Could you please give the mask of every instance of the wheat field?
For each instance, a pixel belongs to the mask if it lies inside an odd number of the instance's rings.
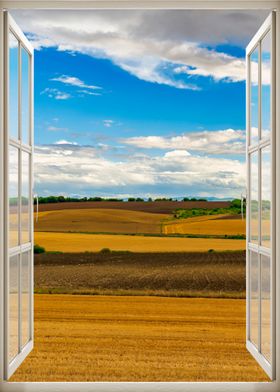
[[[59,295],[35,295],[35,348],[13,376],[11,381],[268,381],[267,377],[245,348],[245,300],[141,297],[87,296]]]
[[[202,252],[211,249],[218,251],[224,251],[228,250],[232,251],[245,249],[245,240],[195,238],[159,237],[124,235],[96,234],[68,233],[42,232],[35,232],[35,243],[43,247],[48,251],[77,252],[85,252],[83,251],[97,252],[104,248],[109,248],[112,250],[120,251],[143,252]]]
[[[122,209],[108,209],[104,208],[100,209],[80,209],[68,209],[52,211],[44,211],[39,213],[38,221],[35,225],[35,231],[67,232],[72,231],[73,232],[130,233],[161,233],[161,222],[171,216],[167,214],[154,213],[139,211],[133,211]]]
[[[173,220],[163,223],[162,230],[164,234],[194,234],[217,235],[239,235],[237,234],[245,235],[246,231],[246,221],[239,218],[234,219],[230,218],[225,215],[208,215],[206,216],[202,216],[184,219],[177,220]]]

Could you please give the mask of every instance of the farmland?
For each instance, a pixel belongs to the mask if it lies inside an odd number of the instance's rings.
[[[170,201],[148,202],[87,202],[40,204],[39,220],[35,224],[35,243],[45,248],[47,252],[35,255],[35,348],[13,377],[13,381],[267,381],[267,377],[245,349],[245,222],[240,215],[228,210],[230,202],[175,202]],[[216,209],[213,214],[209,206]]]
[[[223,251],[227,250],[232,251],[241,250],[245,249],[245,240],[228,239],[188,238],[166,237],[148,236],[97,234],[69,233],[43,232],[35,232],[35,242],[49,251],[76,252],[82,252],[86,251],[93,252],[97,252],[105,248],[118,251],[145,252],[195,252],[208,251],[212,249],[219,251]]]
[[[245,252],[195,253],[139,253],[117,252],[101,252],[97,253],[87,253],[41,254],[35,255],[35,291],[43,293],[68,293],[130,295],[142,295],[188,297],[214,297],[245,298]]]
[[[90,251],[97,252],[104,248],[108,248],[118,251],[145,252],[194,252],[214,250],[218,251],[235,250],[241,250],[245,248],[245,221],[241,219],[240,215],[222,214],[210,215],[211,211],[228,210],[229,202],[177,202],[173,201],[157,202],[104,202],[83,202],[42,204],[38,220],[35,224],[35,242],[49,251],[76,252]],[[180,215],[184,216],[184,211],[199,213],[209,212],[209,215],[191,217],[184,219],[176,219],[176,211],[180,211]],[[198,210],[198,206],[206,208]],[[210,210],[215,206],[216,210]]]
[[[167,234],[200,234],[213,235],[211,234],[220,235],[245,235],[246,231],[246,224],[245,220],[240,219],[240,216],[218,215],[214,215],[210,216],[206,215],[207,216],[192,217],[192,218],[176,220],[170,220],[163,223],[162,233]]]
[[[224,208],[230,206],[230,202],[226,201],[215,201],[211,202],[201,201],[179,201],[181,202],[173,201],[167,201],[145,202],[130,202],[108,201],[92,202],[88,201],[86,202],[80,201],[82,202],[74,202],[54,203],[40,204],[40,211],[45,211],[77,209],[79,210],[84,209],[117,209],[135,211],[140,211],[153,213],[168,214],[172,214],[175,209],[180,208],[185,209],[202,208]]]
[[[147,297],[136,297],[52,295],[35,295],[35,348],[13,376],[11,381],[196,381],[268,381],[267,377],[245,348],[245,301],[236,299],[163,298]]]
[[[75,232],[96,232],[125,233],[150,233],[161,234],[161,222],[169,218],[169,214],[152,213],[140,211],[136,211],[121,209],[100,209],[71,209],[51,211],[40,212],[38,222],[36,225],[36,231],[49,231],[66,232],[70,231]]]

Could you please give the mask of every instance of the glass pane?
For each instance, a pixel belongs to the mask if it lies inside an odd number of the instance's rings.
[[[271,275],[270,262],[270,257],[265,256],[261,255],[261,301],[262,299],[261,308],[261,338],[262,342],[261,343],[261,351],[268,361],[271,361],[271,290],[270,279]]]
[[[18,213],[19,209],[18,202],[18,172],[19,168],[18,155],[18,149],[14,147],[10,146],[9,149],[9,190],[8,188],[9,196],[9,247],[11,248],[17,246],[19,243],[19,236],[18,234],[19,230],[18,226],[19,224]]]
[[[30,180],[29,170],[30,170],[29,162],[30,162],[29,158],[29,154],[25,152],[22,152],[22,183],[21,210],[21,240],[22,244],[30,241],[30,207],[29,209],[30,203],[30,194],[29,190]]]
[[[262,41],[262,64],[261,68],[262,86],[261,98],[262,112],[262,122],[261,133],[262,131],[261,137],[269,137],[271,130],[271,32],[269,32]]]
[[[258,254],[251,251],[250,254],[250,338],[251,342],[255,344],[258,348],[258,317],[259,311],[258,313],[259,299],[258,301],[259,295],[259,278],[258,280],[259,267]]]
[[[19,269],[18,260],[19,256],[18,255],[10,257],[9,270],[9,362],[18,354],[18,311],[19,306],[18,301],[18,279]]]
[[[30,328],[29,330],[30,324],[30,320],[29,316],[30,312],[30,264],[31,252],[26,252],[22,254],[21,282],[21,314],[22,320],[21,318],[22,326],[21,324],[22,332],[22,348],[30,339]]]
[[[256,152],[252,154],[251,153],[250,160],[250,241],[254,243],[258,243],[258,153]]]
[[[250,75],[251,79],[250,88],[250,97],[251,95],[250,104],[250,144],[255,144],[258,140],[258,123],[259,125],[258,116],[259,112],[258,107],[259,98],[258,87],[259,79],[258,75],[259,69],[259,48],[257,47],[252,53],[250,57]]]
[[[21,89],[21,96],[22,102],[21,100],[22,121],[21,125],[22,129],[22,139],[23,143],[28,144],[30,143],[29,132],[30,125],[29,110],[29,55],[23,47],[21,49],[21,59],[22,63],[21,66],[22,70]]]
[[[266,146],[268,147],[263,148],[261,153],[262,159],[262,182],[261,219],[261,244],[266,247],[270,247],[271,233],[270,222],[271,224],[271,150],[270,146]]]
[[[10,137],[15,138],[13,139],[18,139],[18,42],[14,35],[10,31],[9,36],[9,133]]]

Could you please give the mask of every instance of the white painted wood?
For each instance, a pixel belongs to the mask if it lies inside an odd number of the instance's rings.
[[[275,52],[274,41],[276,16],[273,11],[267,18],[262,25],[246,48],[247,80],[246,87],[247,91],[246,96],[247,136],[246,156],[247,166],[247,187],[248,191],[247,216],[246,264],[247,278],[246,315],[246,346],[248,350],[272,380],[276,377],[275,355],[275,350],[276,338],[275,334],[276,324],[276,319],[275,270],[276,257],[275,252],[276,241],[275,232],[276,228],[275,223],[275,183],[276,179],[275,154],[275,139],[276,131],[274,118],[275,114],[274,108],[275,104],[275,85],[276,81],[275,76]],[[271,135],[269,139],[265,140],[260,140],[262,123],[262,101],[261,96],[262,92],[261,69],[262,54],[261,50],[262,46],[262,40],[270,30],[271,32],[271,116]],[[271,145],[271,240],[271,248],[266,248],[261,245],[261,214],[262,186],[261,182],[262,174],[262,161],[261,156],[263,147]],[[261,259],[261,255],[269,256],[271,263],[270,279],[271,289],[271,339],[272,343],[271,352],[271,362],[270,364],[262,354],[262,326],[261,321],[262,307],[261,278],[262,280]],[[258,58],[259,67],[258,106],[258,132],[259,140],[252,146],[249,145],[251,128],[250,120],[251,102],[251,86],[250,63],[250,56],[257,47],[259,49]],[[258,348],[250,341],[250,324],[251,320],[250,309],[251,294],[250,279],[250,262],[249,251],[254,251],[258,256],[259,263],[258,274]],[[258,244],[250,243],[250,233],[251,207],[250,190],[251,186],[250,179],[250,161],[252,153],[257,153],[258,158]]]
[[[279,8],[279,0],[195,0],[129,0],[49,0],[1,0],[0,5],[1,6],[6,9],[90,9],[195,9],[200,10],[204,9],[208,10],[212,9],[221,10],[227,9],[240,10],[252,9],[257,10],[265,9],[270,10]]]
[[[29,157],[32,157],[33,149],[33,145],[24,145],[21,139],[22,134],[21,129],[21,88],[22,84],[21,53],[23,47],[32,59],[34,50],[12,17],[6,12],[4,15],[4,44],[5,48],[4,71],[5,75],[4,92],[4,142],[3,146],[5,159],[4,164],[5,169],[4,190],[4,242],[3,246],[4,250],[4,258],[3,262],[4,272],[4,330],[3,339],[4,355],[3,359],[4,367],[4,379],[8,379],[20,365],[33,348],[33,299],[30,297],[30,310],[29,315],[30,335],[30,339],[27,344],[23,347],[22,336],[22,315],[21,311],[22,307],[21,292],[21,272],[22,256],[24,252],[30,251],[30,293],[33,293],[33,265],[33,233],[30,242],[24,243],[22,241],[21,225],[22,165],[22,153],[27,152]],[[18,63],[18,93],[19,121],[18,125],[19,129],[19,140],[12,140],[9,136],[9,77],[9,35],[10,31],[19,40]],[[18,233],[19,231],[19,245],[9,249],[9,196],[8,192],[9,176],[9,164],[8,160],[9,150],[9,146],[13,146],[19,154],[18,176],[19,200],[18,208],[19,212]],[[9,354],[9,261],[11,256],[18,256],[18,354],[10,363]],[[30,200],[33,190],[33,183],[31,180],[33,177],[33,169],[31,165],[29,173],[30,183],[29,194]],[[30,100],[29,113],[31,119],[33,115],[33,94],[31,94],[29,100]],[[29,73],[30,92],[33,87],[33,83],[31,84],[33,77],[33,61]],[[29,204],[29,214],[31,227],[33,232],[33,227],[31,223],[33,219],[33,211],[32,204]],[[29,133],[33,134],[33,125],[29,128]],[[31,142],[34,140],[32,136]]]

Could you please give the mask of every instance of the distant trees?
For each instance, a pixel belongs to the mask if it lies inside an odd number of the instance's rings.
[[[130,197],[126,199],[116,198],[112,197],[106,198],[94,196],[95,197],[84,197],[80,198],[76,197],[67,197],[62,195],[56,196],[50,195],[52,196],[38,197],[39,204],[55,203],[74,202],[108,202],[153,202],[176,201],[181,202],[175,198],[157,198],[153,199],[150,197],[146,199],[139,197]],[[232,199],[230,206],[231,211],[237,211],[241,210],[241,199]],[[181,201],[188,202],[188,201],[195,202],[195,201],[202,202],[207,202],[208,200],[204,198],[184,197]],[[10,206],[17,205],[18,203],[18,198],[10,198],[9,200]],[[245,211],[246,201],[243,200],[243,207]],[[211,206],[211,202],[209,202],[209,208]]]

